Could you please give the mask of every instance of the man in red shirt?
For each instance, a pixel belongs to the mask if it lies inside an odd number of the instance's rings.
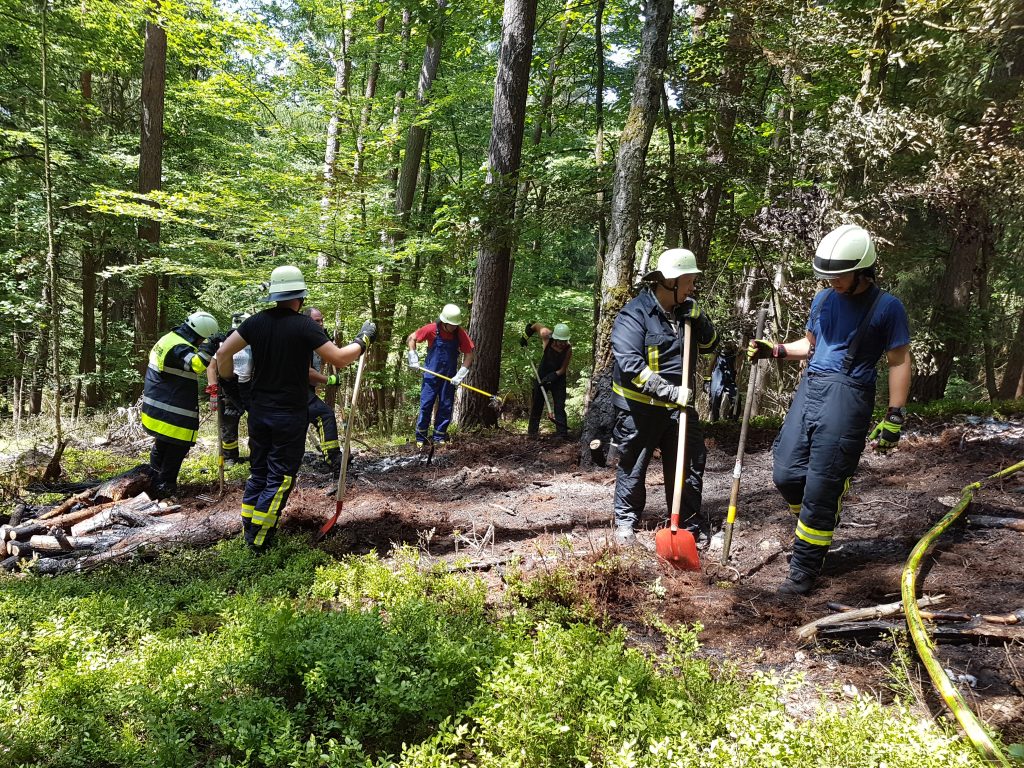
[[[421,370],[419,357],[416,351],[417,344],[427,342],[428,349],[423,371],[420,411],[416,427],[416,444],[421,448],[427,443],[431,417],[436,403],[437,409],[431,441],[441,444],[446,440],[454,403],[455,390],[468,374],[474,355],[474,344],[463,328],[461,310],[455,304],[445,304],[437,321],[423,326],[407,337],[407,358],[410,369]],[[451,382],[434,375],[434,373],[451,378]],[[463,364],[459,366],[459,354],[463,354]]]

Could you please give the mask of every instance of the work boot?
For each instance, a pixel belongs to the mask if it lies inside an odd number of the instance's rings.
[[[776,592],[778,595],[787,596],[791,595],[800,596],[806,596],[813,589],[816,577],[803,571],[791,570],[789,576],[781,583]]]
[[[632,526],[628,525],[616,525],[613,536],[613,540],[616,546],[623,549],[627,549],[642,548],[642,545],[637,538],[634,530]]]
[[[332,449],[327,452],[326,460],[332,473],[336,474],[340,473],[342,458],[342,454],[340,449]]]
[[[224,460],[224,467],[229,468],[235,466],[238,462],[237,458],[231,457],[226,457]]]

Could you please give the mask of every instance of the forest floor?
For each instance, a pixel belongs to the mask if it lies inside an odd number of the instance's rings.
[[[533,439],[500,431],[488,437],[464,437],[436,451],[429,464],[413,448],[360,452],[352,463],[342,518],[321,546],[336,556],[374,552],[386,560],[399,544],[417,548],[425,561],[444,560],[476,573],[487,583],[496,603],[507,586],[508,568],[517,568],[528,578],[568,567],[575,576],[578,603],[591,605],[600,621],[624,626],[635,644],[657,648],[663,639],[651,620],[702,625],[700,655],[748,671],[788,677],[801,672],[804,681],[787,694],[787,705],[796,714],[813,712],[823,697],[837,701],[866,691],[886,703],[901,695],[943,717],[943,708],[904,640],[894,643],[891,634],[859,642],[802,643],[795,635],[797,627],[833,612],[829,602],[860,608],[900,601],[900,572],[913,546],[954,504],[964,486],[1024,459],[1023,423],[960,416],[939,424],[913,419],[898,449],[882,456],[866,451],[845,501],[843,519],[818,586],[808,598],[780,598],[774,591],[785,576],[795,521],[771,482],[771,447],[775,430],[750,430],[729,571],[719,567],[721,535],[702,556],[704,572],[677,572],[654,556],[654,532],[664,511],[660,460],[653,461],[647,477],[648,503],[640,539],[648,551],[619,552],[609,543],[614,468],[580,468],[578,444],[546,436]],[[1004,615],[1024,608],[1024,532],[979,528],[957,523],[926,556],[918,581],[921,593],[946,595],[935,610]],[[938,645],[938,656],[978,715],[1009,743],[1024,742],[1024,645],[1017,643]],[[313,532],[335,509],[328,474],[315,463],[305,464],[281,521],[283,532]],[[708,459],[703,503],[719,527],[728,503],[739,431],[735,423],[707,427]],[[1024,473],[985,486],[970,508],[971,513],[1024,519]],[[216,507],[237,510],[241,491],[236,482]],[[179,501],[205,515],[213,510],[187,497]]]

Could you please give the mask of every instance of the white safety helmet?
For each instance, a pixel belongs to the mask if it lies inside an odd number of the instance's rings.
[[[559,323],[555,325],[551,335],[551,340],[563,341],[568,342],[570,339],[570,330],[568,325],[564,323]]]
[[[817,277],[827,279],[870,267],[875,263],[876,257],[875,248],[870,234],[859,225],[847,224],[834,229],[823,237],[818,246],[813,261],[813,270]]]
[[[642,278],[643,282],[660,279],[670,280],[686,274],[698,274],[702,272],[697,266],[696,258],[691,250],[680,248],[675,248],[664,251],[658,258],[656,268],[648,272]]]
[[[458,326],[462,325],[462,314],[460,308],[454,304],[446,304],[441,311],[439,318],[442,323]]]
[[[274,302],[285,301],[293,299],[304,298],[308,295],[307,287],[302,273],[296,266],[287,265],[274,268],[267,288],[270,294],[263,301]]]
[[[200,311],[193,313],[186,319],[185,324],[195,332],[199,336],[205,339],[209,338],[217,333],[219,329],[217,320],[209,313]]]

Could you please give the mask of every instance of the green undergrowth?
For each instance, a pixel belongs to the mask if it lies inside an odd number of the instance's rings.
[[[838,710],[823,701],[815,718],[800,721],[787,714],[779,696],[800,682],[758,675],[751,679],[697,657],[699,628],[661,626],[656,651],[632,648],[622,627],[607,628],[590,619],[595,611],[571,595],[573,575],[553,566],[537,586],[517,572],[502,603],[491,604],[483,581],[422,563],[412,550],[403,550],[389,563],[372,556],[334,560],[301,537],[284,536],[270,552],[256,558],[232,540],[208,551],[183,552],[78,577],[0,577],[0,766],[494,766],[912,766],[916,768],[983,765],[960,739],[901,707],[884,707],[865,697]]]

